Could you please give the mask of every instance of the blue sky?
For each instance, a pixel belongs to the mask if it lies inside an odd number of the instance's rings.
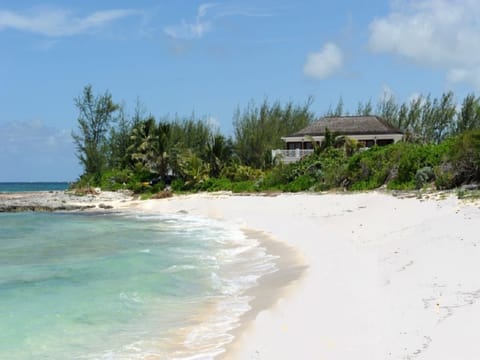
[[[419,94],[437,95],[452,89],[460,101],[466,94],[480,89],[480,6],[476,0],[346,0],[328,1],[244,0],[208,2],[184,0],[147,1],[64,1],[2,0],[0,8],[0,181],[24,181],[75,180],[81,172],[70,137],[71,130],[76,127],[77,111],[73,101],[89,83],[97,94],[109,90],[116,101],[124,103],[131,112],[138,97],[149,112],[158,117],[168,114],[188,115],[192,113],[218,124],[223,133],[231,134],[232,115],[237,106],[243,107],[251,100],[261,101],[265,96],[272,100],[303,102],[310,96],[314,97],[313,109],[319,117],[342,97],[347,110],[354,111],[359,101],[376,101],[386,93],[394,95],[398,101],[406,101]]]

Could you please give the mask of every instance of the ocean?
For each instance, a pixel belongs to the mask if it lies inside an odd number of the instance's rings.
[[[70,183],[66,182],[0,182],[0,193],[23,192],[46,191],[62,191],[68,189]]]
[[[254,286],[262,275],[276,271],[275,259],[266,253],[257,240],[248,238],[236,227],[219,222],[182,214],[171,216],[76,214],[52,213],[2,213],[0,220],[0,359],[210,359],[223,352],[225,347],[233,338],[229,331],[239,326],[240,316],[249,310],[251,298],[244,291]]]

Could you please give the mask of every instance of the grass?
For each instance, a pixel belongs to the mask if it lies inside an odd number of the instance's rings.
[[[472,190],[458,189],[456,195],[457,193],[457,198],[463,200],[472,200],[470,201],[480,200],[480,190]]]

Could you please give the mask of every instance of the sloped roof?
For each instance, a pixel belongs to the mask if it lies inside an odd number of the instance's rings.
[[[380,134],[402,134],[402,131],[387,123],[381,118],[377,116],[342,116],[340,117],[324,117],[301,130],[287,136],[285,137],[316,136],[324,136],[326,127],[332,133],[336,133],[340,135]]]

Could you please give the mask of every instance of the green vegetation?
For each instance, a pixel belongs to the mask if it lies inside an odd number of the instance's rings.
[[[235,136],[234,148],[241,162],[246,165],[256,168],[268,168],[272,165],[271,150],[283,147],[281,137],[292,133],[305,127],[314,120],[314,114],[309,110],[313,100],[310,97],[304,106],[295,106],[291,101],[284,106],[277,102],[270,104],[266,99],[259,107],[252,102],[242,111],[237,108],[233,120]]]
[[[176,192],[215,191],[225,190],[234,192],[309,191],[323,191],[331,189],[345,189],[353,191],[375,189],[383,186],[388,189],[407,190],[429,188],[448,189],[471,183],[480,183],[480,100],[473,95],[467,95],[457,112],[453,93],[444,93],[438,100],[427,96],[420,96],[410,102],[398,105],[392,96],[377,104],[376,113],[406,132],[406,142],[360,151],[358,142],[347,137],[339,137],[328,132],[322,145],[313,144],[315,153],[294,164],[275,164],[270,154],[272,149],[283,147],[281,137],[299,130],[312,122],[315,118],[310,109],[311,98],[303,105],[271,103],[265,99],[258,107],[253,101],[243,110],[237,109],[233,117],[233,138],[222,135],[219,130],[204,120],[193,115],[183,118],[177,116],[158,119],[151,115],[146,116],[142,106],[138,100],[133,116],[129,116],[123,106],[114,103],[109,92],[95,96],[89,84],[75,101],[79,114],[77,131],[72,134],[84,172],[75,185],[79,189],[98,187],[107,190],[130,189],[146,198],[170,196],[169,188]],[[372,114],[374,106],[370,102],[358,104],[357,113],[363,115]],[[341,98],[334,111],[329,110],[330,115],[343,115],[343,102]]]

